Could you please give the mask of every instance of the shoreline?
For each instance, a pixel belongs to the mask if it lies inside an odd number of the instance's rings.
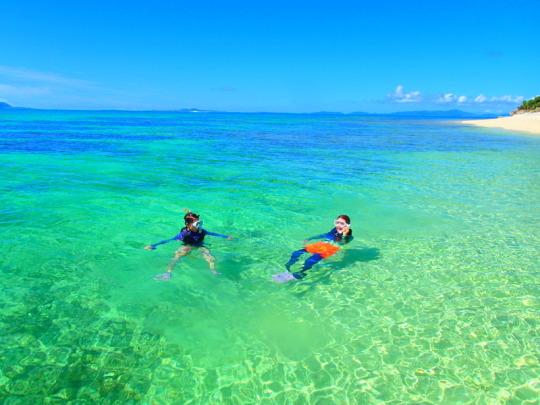
[[[540,135],[540,113],[525,113],[507,117],[501,117],[493,119],[465,120],[460,121],[461,124],[472,125],[487,128],[499,128],[508,130]]]

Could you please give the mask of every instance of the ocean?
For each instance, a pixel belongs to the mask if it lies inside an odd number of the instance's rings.
[[[0,112],[1,205],[0,402],[7,404],[492,404],[538,403],[540,392],[540,226],[540,137],[501,130],[474,128],[446,119],[334,115],[12,110]],[[280,284],[271,281],[306,237],[329,232],[337,215],[348,214],[355,239],[346,248],[315,266],[302,281]],[[175,240],[148,252],[144,246],[174,237],[183,225],[184,208],[200,214],[206,230],[232,236],[232,240],[209,236],[205,239],[221,275],[212,274],[199,250],[180,260],[170,281],[158,282],[152,277],[165,271],[179,244]]]

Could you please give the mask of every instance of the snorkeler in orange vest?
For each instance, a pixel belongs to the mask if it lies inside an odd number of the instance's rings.
[[[353,240],[352,231],[350,227],[350,218],[346,215],[340,215],[334,222],[334,228],[327,233],[311,237],[304,241],[305,247],[292,253],[290,260],[285,265],[288,271],[270,276],[274,281],[282,283],[290,281],[299,280],[305,277],[307,271],[320,261],[336,253],[342,245],[349,243]],[[311,253],[312,255],[306,259],[300,271],[293,273],[290,272],[290,267],[299,260],[300,256],[306,253]],[[307,242],[315,239],[322,239],[322,241],[308,245]]]

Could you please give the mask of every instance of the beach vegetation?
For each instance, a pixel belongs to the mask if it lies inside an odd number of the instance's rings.
[[[513,111],[512,114],[516,114],[528,112],[540,112],[540,96],[538,96],[532,99],[523,101],[523,103],[516,109],[518,110]]]

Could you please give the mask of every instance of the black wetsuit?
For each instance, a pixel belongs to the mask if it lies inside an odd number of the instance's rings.
[[[179,240],[183,242],[184,245],[198,247],[202,246],[206,235],[217,236],[217,237],[228,238],[228,236],[215,233],[204,230],[206,229],[201,229],[196,232],[191,231],[186,227],[184,227],[179,234],[174,237],[173,238],[156,243],[150,246],[154,249],[159,245],[175,240]]]

